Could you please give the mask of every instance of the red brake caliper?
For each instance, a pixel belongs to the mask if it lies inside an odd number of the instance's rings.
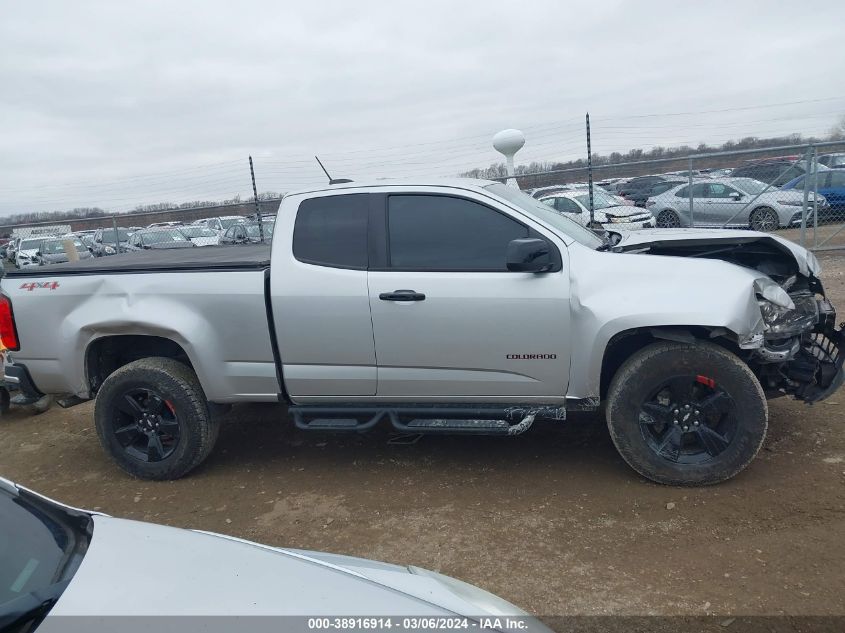
[[[696,382],[703,384],[711,389],[715,389],[716,385],[715,379],[701,375],[696,375]]]

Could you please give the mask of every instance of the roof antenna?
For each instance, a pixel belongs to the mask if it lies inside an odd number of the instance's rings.
[[[328,172],[321,161],[320,161],[319,157],[315,155],[316,160],[328,179],[330,185],[349,183],[354,182],[350,179],[333,179]]]

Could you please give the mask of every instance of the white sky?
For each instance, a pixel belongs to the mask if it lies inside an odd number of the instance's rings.
[[[198,1],[90,2],[78,0],[6,3],[0,27],[0,214],[91,206],[123,211],[141,203],[250,196],[247,154],[255,157],[259,190],[283,191],[324,180],[311,156],[318,153],[336,178],[452,175],[501,160],[489,142],[495,131],[512,126],[524,130],[528,141],[517,162],[584,157],[583,116],[592,113],[594,152],[605,153],[655,145],[715,143],[750,135],[825,134],[845,112],[845,51],[841,11],[833,5],[804,19],[801,9],[788,2],[594,2],[370,2]]]

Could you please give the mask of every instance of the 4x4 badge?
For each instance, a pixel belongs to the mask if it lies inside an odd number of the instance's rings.
[[[44,289],[53,290],[59,287],[59,283],[55,281],[49,281],[47,282],[31,282],[25,283],[20,286],[20,289],[30,291],[30,292],[37,289]]]

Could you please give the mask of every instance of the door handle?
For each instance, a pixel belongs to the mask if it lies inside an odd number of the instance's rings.
[[[426,298],[425,294],[417,292],[413,290],[403,289],[402,289],[387,293],[382,293],[378,296],[380,300],[389,301],[405,302],[422,301]]]

